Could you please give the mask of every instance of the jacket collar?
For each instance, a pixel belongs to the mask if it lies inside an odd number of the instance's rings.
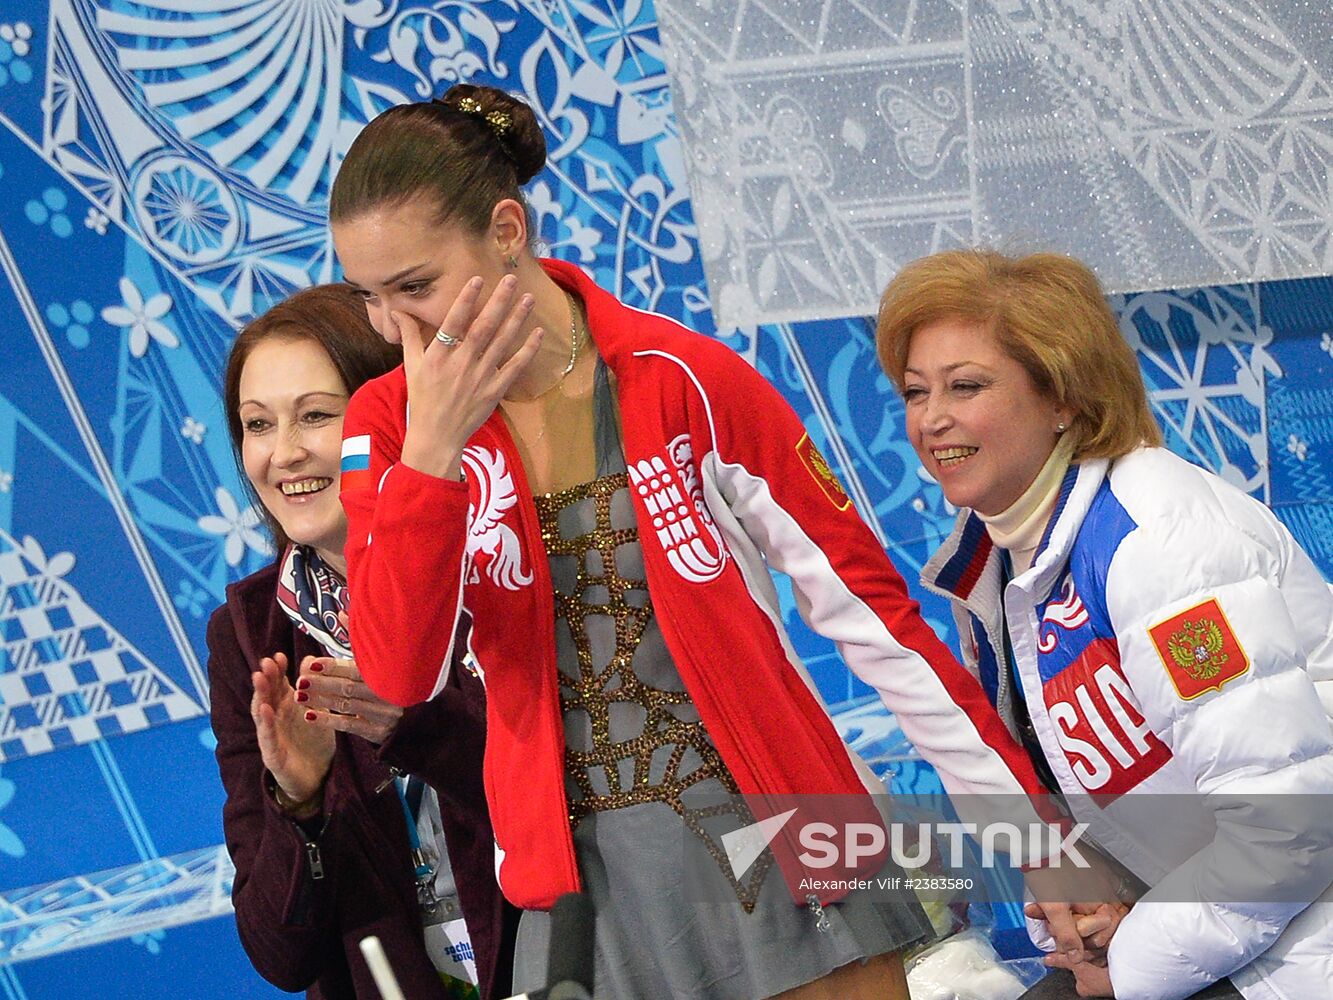
[[[986,617],[984,611],[999,604],[1002,554],[994,545],[980,517],[971,509],[962,509],[951,534],[923,567],[920,580],[927,589],[965,605],[976,614]],[[1068,558],[1079,528],[1107,473],[1109,462],[1103,458],[1070,465],[1061,483],[1052,513],[1028,570],[1014,581],[1033,594],[1047,594]]]
[[[564,289],[578,296],[584,305],[590,335],[601,357],[618,378],[625,376],[627,365],[632,366],[632,354],[648,348],[677,342],[657,332],[655,324],[660,324],[665,317],[626,305],[596,284],[580,267],[562,260],[542,257],[540,264],[550,278]],[[651,318],[652,324],[632,323],[633,314]],[[671,326],[686,330],[673,322]]]
[[[315,656],[325,655],[325,651],[314,640],[294,627],[293,623],[276,599],[277,584],[280,567],[280,561],[276,561],[243,579],[228,585],[226,592],[226,607],[238,644],[245,659],[252,664],[278,650],[293,650],[288,671],[294,677],[301,659],[308,653]]]
[[[592,281],[580,268],[568,262],[551,258],[542,258],[539,262],[545,272],[560,287],[576,295],[582,301],[586,314],[589,333],[600,354],[614,370],[616,366],[613,360],[620,347],[620,334],[623,323],[616,322],[612,312],[626,308]]]

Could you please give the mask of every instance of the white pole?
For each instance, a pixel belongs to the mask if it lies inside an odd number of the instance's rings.
[[[405,1000],[378,936],[370,935],[360,941],[359,946],[379,990],[383,1000]]]

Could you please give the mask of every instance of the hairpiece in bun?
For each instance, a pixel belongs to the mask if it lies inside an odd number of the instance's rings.
[[[430,102],[392,107],[367,125],[349,148],[334,183],[329,206],[330,221],[336,225],[379,208],[425,198],[435,205],[437,222],[455,222],[478,234],[488,226],[496,203],[510,198],[525,204],[521,187],[545,167],[547,139],[530,105],[498,88],[458,83]]]

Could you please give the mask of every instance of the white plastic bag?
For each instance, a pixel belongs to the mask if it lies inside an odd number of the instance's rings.
[[[974,928],[946,939],[926,949],[909,962],[907,974],[911,1000],[1016,1000],[1027,988],[1024,981],[1004,964],[982,931]]]

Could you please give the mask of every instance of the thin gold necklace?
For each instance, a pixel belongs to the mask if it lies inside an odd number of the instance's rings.
[[[577,363],[580,344],[586,332],[586,327],[581,330],[579,320],[581,315],[576,301],[571,293],[565,291],[571,314],[570,326],[571,346],[571,353],[568,363],[552,385],[532,396],[511,401],[524,403],[536,401],[549,394],[564,382],[574,369]],[[540,439],[541,434],[533,441]]]

